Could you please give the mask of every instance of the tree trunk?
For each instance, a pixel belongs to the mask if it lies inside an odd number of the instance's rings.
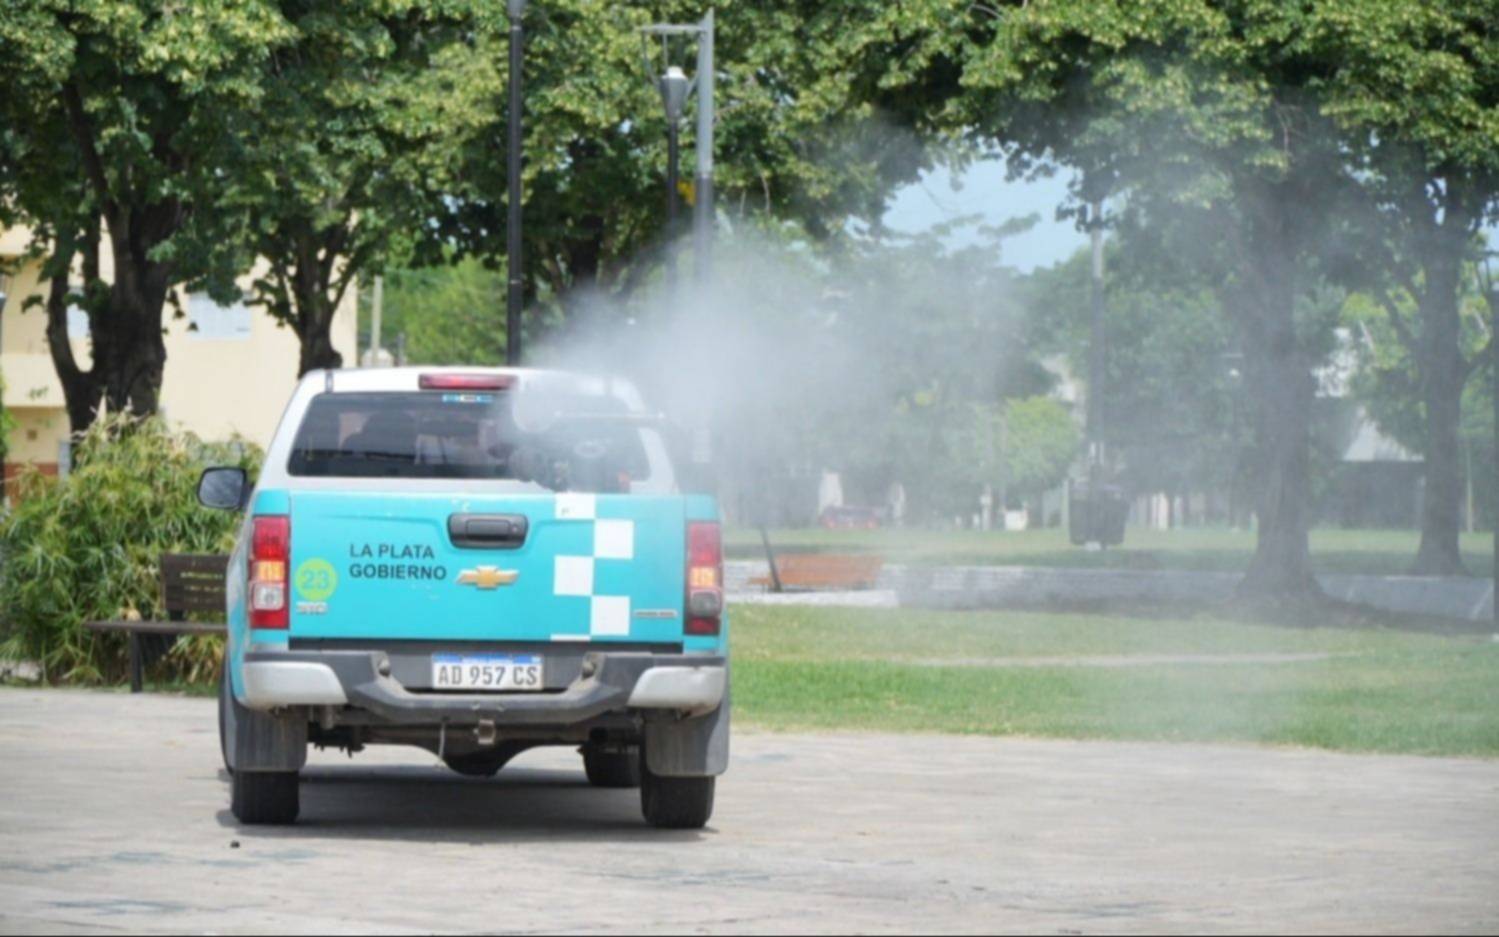
[[[1303,352],[1296,327],[1294,310],[1298,287],[1296,241],[1286,205],[1293,203],[1275,191],[1250,208],[1258,212],[1251,221],[1251,235],[1244,252],[1244,291],[1230,305],[1239,318],[1244,341],[1246,384],[1253,399],[1258,489],[1256,500],[1257,547],[1245,576],[1238,588],[1239,596],[1250,599],[1317,598],[1323,594],[1311,570],[1308,532],[1311,519],[1310,490],[1311,412],[1316,395],[1309,357]]]
[[[60,237],[54,245],[54,251],[50,262],[53,268],[45,309],[47,318],[46,335],[49,352],[61,385],[71,433],[77,434],[85,431],[95,418],[102,398],[102,389],[95,370],[85,371],[80,368],[74,355],[68,331],[68,310],[69,276],[74,258],[79,254],[80,246],[77,240]],[[81,250],[92,259],[85,262],[85,283],[91,282],[97,268],[97,234],[95,230],[92,245],[86,243],[90,233],[81,234],[84,241]]]
[[[1468,244],[1469,223],[1456,199],[1448,198],[1442,220],[1425,243],[1417,246],[1423,264],[1424,282],[1419,299],[1420,329],[1419,347],[1416,351],[1426,418],[1425,479],[1420,546],[1411,572],[1424,575],[1467,575],[1460,553],[1462,482],[1459,435],[1461,401],[1468,372],[1461,348],[1461,328],[1458,298],[1462,264]]]
[[[1250,366],[1256,407],[1256,437],[1262,473],[1257,503],[1257,545],[1251,564],[1239,588],[1242,595],[1254,597],[1321,595],[1311,570],[1308,533],[1310,522],[1310,413],[1315,396],[1313,379],[1300,356],[1281,338],[1249,354],[1261,356],[1258,366]],[[1283,319],[1289,320],[1291,311],[1286,308]],[[1288,320],[1279,332],[1291,328]]]
[[[318,232],[308,232],[296,237],[294,266],[285,286],[293,307],[290,311],[293,326],[300,343],[298,369],[299,377],[313,370],[341,368],[343,363],[342,355],[334,348],[331,336],[331,325],[348,280],[340,278],[336,267],[347,229],[341,225]]]
[[[162,327],[162,314],[171,277],[165,265],[144,259],[144,251],[136,252],[115,244],[115,280],[111,287],[108,314],[92,328],[95,353],[94,371],[103,382],[105,399],[111,412],[128,412],[137,416],[154,415],[158,410],[166,356]],[[119,240],[112,229],[111,239]]]
[[[82,157],[84,168],[105,220],[114,267],[106,315],[90,317],[94,379],[102,384],[104,398],[111,412],[128,412],[142,417],[158,411],[166,354],[162,330],[162,312],[173,278],[173,262],[153,259],[152,253],[181,229],[189,213],[181,201],[150,190],[149,185],[133,192],[126,179],[115,179],[114,186],[97,152],[95,133],[77,86],[63,88],[63,99]],[[90,248],[97,244],[97,231],[90,229],[87,236],[94,238]]]
[[[298,373],[299,377],[313,370],[324,369],[332,370],[342,367],[343,361],[341,354],[334,346],[331,336],[331,326],[335,308],[330,302],[325,289],[316,289],[305,295],[299,290],[295,297],[298,326],[297,330],[300,342]]]

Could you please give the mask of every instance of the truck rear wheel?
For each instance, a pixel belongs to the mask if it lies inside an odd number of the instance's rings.
[[[582,752],[586,776],[591,785],[601,788],[618,789],[638,788],[641,784],[640,759],[640,749],[635,746],[607,749],[589,745],[583,747]]]
[[[299,814],[299,778],[297,772],[254,772],[241,770],[233,772],[231,809],[235,817],[242,823],[249,825],[281,825],[293,823]]]
[[[715,777],[664,777],[653,774],[641,758],[641,794],[642,812],[647,822],[658,828],[667,829],[699,829],[706,825],[713,812]]]

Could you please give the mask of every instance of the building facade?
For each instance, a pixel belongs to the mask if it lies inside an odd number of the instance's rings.
[[[160,398],[160,413],[173,425],[211,441],[238,435],[265,447],[297,380],[298,344],[296,334],[260,309],[240,302],[225,307],[204,295],[179,291],[176,298],[186,315],[175,318],[169,305],[164,317],[167,358]],[[55,373],[46,339],[46,312],[40,307],[24,308],[31,296],[43,301],[49,284],[41,278],[41,259],[26,259],[31,233],[22,227],[0,231],[0,271],[4,271],[4,298],[0,310],[0,378],[4,381],[3,406],[14,419],[4,466],[6,484],[27,463],[51,475],[68,465],[70,454],[69,428],[61,385]],[[337,312],[332,327],[334,344],[350,367],[356,364],[357,320],[355,290],[350,290]],[[90,366],[86,318],[78,311],[70,311],[69,332],[80,366]],[[108,251],[101,251],[101,276],[110,277]]]

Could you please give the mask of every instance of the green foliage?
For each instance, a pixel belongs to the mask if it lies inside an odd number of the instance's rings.
[[[404,334],[406,358],[411,364],[457,364],[500,365],[505,362],[506,335],[504,326],[505,274],[486,269],[477,259],[467,258],[449,267],[391,270],[385,275],[383,297],[382,344],[393,349],[398,334]]]
[[[1181,282],[1162,274],[1148,256],[1157,247],[1144,239],[1119,236],[1107,251],[1104,380],[1099,392],[1101,435],[1113,455],[1120,480],[1134,491],[1223,491],[1234,485],[1248,440],[1248,419],[1238,395],[1244,364],[1229,320],[1210,282]],[[1036,318],[1042,351],[1064,354],[1073,375],[1086,376],[1089,368],[1090,326],[1089,253],[1085,248],[1063,263],[1028,276],[1028,304]]]
[[[484,2],[423,3],[412,0],[321,0],[307,4],[283,4],[283,12],[295,34],[288,49],[277,56],[264,81],[264,95],[243,119],[247,127],[233,156],[234,206],[245,214],[244,267],[257,255],[269,262],[253,285],[256,301],[295,330],[302,342],[302,370],[340,364],[327,332],[334,311],[355,280],[379,272],[392,252],[403,252],[427,222],[463,191],[462,157],[478,132],[489,132],[502,91],[495,64],[504,58],[494,5]]]
[[[1004,413],[1004,449],[1007,480],[1010,484],[1026,492],[1043,491],[1061,483],[1076,456],[1081,440],[1076,423],[1064,404],[1050,397],[1028,397],[1007,402]]]
[[[880,2],[766,4],[743,0],[714,3],[717,20],[717,111],[715,184],[720,211],[796,220],[816,239],[842,237],[849,217],[878,218],[893,183],[914,177],[924,161],[924,148],[915,137],[892,128],[911,121],[921,102],[886,93],[886,77],[904,63],[895,24],[931,2],[893,4]],[[665,116],[649,68],[662,68],[659,46],[652,46],[653,66],[642,61],[641,27],[654,22],[697,22],[706,8],[695,0],[608,5],[607,11],[595,0],[553,0],[530,4],[527,16],[525,150],[527,294],[533,305],[598,294],[626,298],[654,276],[664,235]],[[440,263],[454,243],[485,258],[502,257],[505,237],[506,119],[503,102],[496,102],[489,127],[471,139],[463,188],[417,262]],[[693,104],[682,127],[683,178],[690,196],[696,143]],[[693,72],[695,46],[676,42],[672,62]]]
[[[260,453],[243,443],[208,444],[190,435],[175,435],[159,420],[112,416],[96,422],[75,446],[76,467],[65,480],[50,479],[33,472],[23,475],[15,510],[0,522],[0,609],[4,610],[0,656],[39,662],[48,681],[96,683],[121,678],[127,665],[124,635],[95,636],[81,629],[83,621],[164,617],[158,594],[158,556],[167,552],[228,552],[238,519],[233,515],[200,507],[194,495],[200,470],[211,465],[240,465],[253,472],[259,465]],[[203,681],[217,672],[218,639],[197,638],[180,641],[169,658],[174,677]]]
[[[0,464],[8,453],[8,445],[9,435],[14,427],[14,417],[0,402]],[[3,395],[4,387],[3,376],[0,376],[0,395]]]
[[[0,222],[18,217],[31,225],[39,247],[50,253],[46,275],[66,276],[81,250],[85,292],[102,298],[85,306],[95,340],[90,370],[81,371],[64,342],[57,351],[68,360],[58,371],[72,412],[88,413],[103,395],[112,411],[155,412],[165,358],[161,322],[172,287],[216,273],[219,281],[231,278],[237,214],[227,209],[232,174],[225,171],[228,156],[251,127],[238,119],[261,97],[267,61],[291,36],[277,6],[264,0],[229,0],[217,3],[164,3],[159,0],[95,0],[79,4],[46,0],[10,0],[0,12],[0,128]],[[104,278],[98,256],[101,233],[114,260],[113,277]]]
[[[1396,327],[1415,304],[1404,296],[1393,309],[1361,292],[1350,296],[1342,312],[1348,329],[1357,366],[1350,383],[1351,394],[1367,411],[1381,431],[1410,452],[1423,453],[1428,445],[1428,428],[1415,342],[1403,339]],[[1492,402],[1493,368],[1479,366],[1463,385],[1456,436],[1460,451],[1455,454],[1465,483],[1474,487],[1473,508],[1479,524],[1486,526],[1494,523],[1494,473],[1488,469],[1496,464],[1494,411]],[[1487,365],[1481,357],[1489,339],[1488,310],[1481,296],[1469,292],[1461,298],[1461,349],[1464,359]]]
[[[1395,328],[1393,315],[1386,307],[1366,294],[1352,294],[1342,310],[1358,365],[1350,385],[1355,397],[1363,404],[1383,432],[1412,452],[1422,452],[1427,444],[1426,425],[1419,372],[1410,343],[1403,341]],[[1466,383],[1459,436],[1463,446],[1487,446],[1492,444],[1492,408],[1486,369],[1475,369],[1480,379]],[[1487,344],[1487,308],[1480,297],[1469,292],[1461,302],[1462,350],[1466,356],[1476,356]],[[1395,314],[1409,314],[1405,309]]]

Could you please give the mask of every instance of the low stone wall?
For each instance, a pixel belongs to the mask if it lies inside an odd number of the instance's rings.
[[[915,566],[890,564],[882,572],[877,590],[898,596],[899,605],[947,608],[979,608],[1111,601],[1210,602],[1229,596],[1241,577],[1235,573],[1183,571],[1111,570],[1004,566]],[[1387,611],[1476,622],[1493,620],[1494,581],[1476,578],[1355,575],[1338,574],[1318,577],[1329,597]],[[732,597],[765,592],[748,581],[769,575],[765,561],[731,561],[725,567],[726,587]],[[890,601],[882,596],[880,600],[849,604],[885,605]]]

